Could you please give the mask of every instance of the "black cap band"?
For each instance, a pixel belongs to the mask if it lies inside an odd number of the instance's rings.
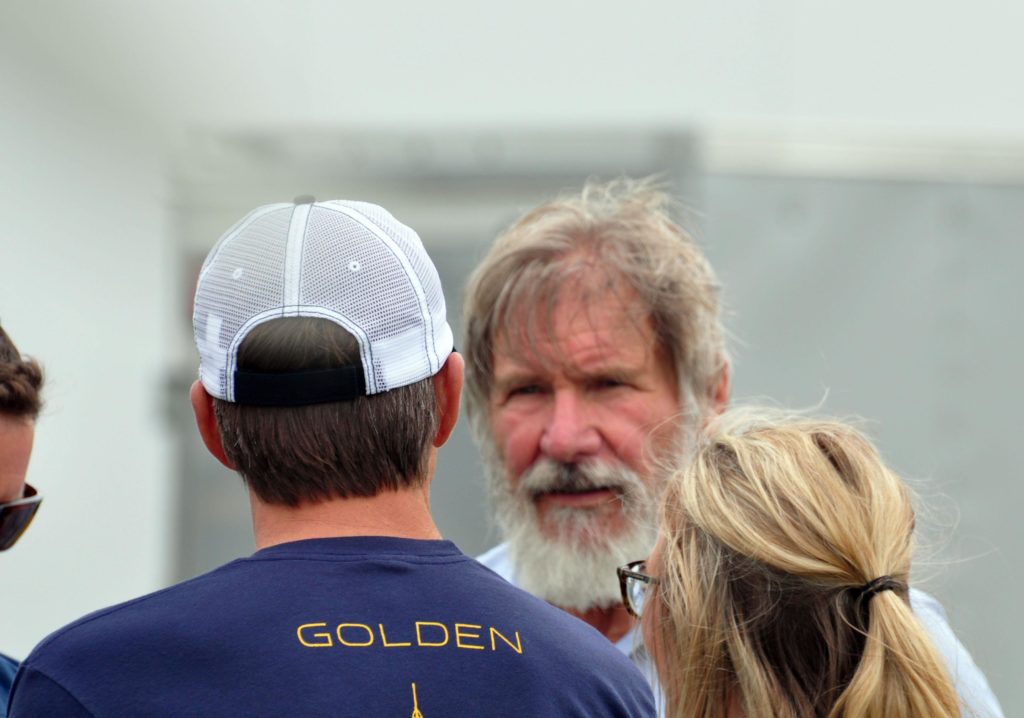
[[[297,406],[351,400],[367,394],[362,366],[348,366],[337,368],[284,373],[272,373],[236,371],[234,377],[234,403],[261,406]]]

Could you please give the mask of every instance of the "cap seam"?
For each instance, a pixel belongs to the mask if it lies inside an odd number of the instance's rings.
[[[374,235],[380,239],[388,250],[402,265],[408,284],[412,287],[417,299],[421,314],[426,316],[425,324],[429,324],[430,338],[434,338],[433,318],[428,305],[424,288],[409,259],[404,252],[399,251],[396,243],[385,230],[360,211],[346,206],[340,206],[328,208],[354,219],[373,231]],[[425,353],[428,358],[428,367],[432,375],[436,374],[440,367],[439,359],[425,333],[423,339]]]

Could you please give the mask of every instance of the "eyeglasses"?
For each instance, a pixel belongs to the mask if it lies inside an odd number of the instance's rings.
[[[5,503],[0,504],[0,551],[6,550],[15,544],[28,527],[37,511],[42,500],[35,488],[25,483],[24,497]]]
[[[644,601],[649,587],[659,583],[659,579],[645,573],[646,567],[646,560],[640,560],[631,562],[617,568],[617,573],[619,580],[623,603],[630,615],[639,619]]]

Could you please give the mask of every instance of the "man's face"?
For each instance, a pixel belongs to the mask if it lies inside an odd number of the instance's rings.
[[[0,503],[6,503],[23,497],[25,479],[34,436],[34,423],[20,418],[11,418],[0,415]]]
[[[657,345],[649,319],[636,317],[637,295],[620,288],[584,297],[566,290],[554,311],[549,331],[526,348],[520,332],[497,337],[489,418],[495,451],[492,484],[499,519],[510,542],[519,579],[523,587],[560,606],[581,610],[618,600],[614,566],[647,555],[653,544],[661,477],[655,463],[681,434],[679,390],[672,369]]]

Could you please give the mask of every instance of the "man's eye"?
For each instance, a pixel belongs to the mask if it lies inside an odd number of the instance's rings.
[[[509,397],[531,395],[541,393],[541,386],[534,384],[527,384],[515,387],[509,390],[508,395]]]
[[[592,388],[600,390],[603,389],[611,389],[626,386],[625,382],[619,379],[608,377],[604,378],[596,379],[591,383]]]

